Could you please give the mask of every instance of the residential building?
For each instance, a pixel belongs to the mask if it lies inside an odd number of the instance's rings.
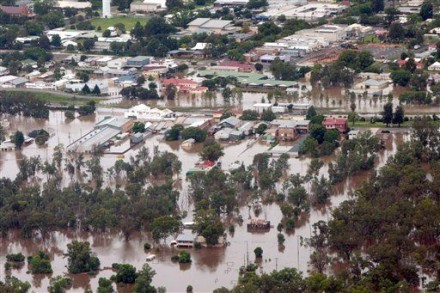
[[[231,116],[219,122],[217,125],[220,128],[233,128],[233,129],[237,128],[241,124],[241,120],[235,117],[236,116]]]
[[[428,70],[431,71],[440,71],[440,62],[437,61],[435,62],[429,66],[428,65]]]
[[[8,75],[9,73],[9,72],[8,68],[1,66],[0,67],[0,76]]]
[[[170,84],[174,84],[176,87],[178,92],[187,93],[201,93],[205,92],[209,89],[208,88],[200,86],[199,86],[198,82],[188,79],[170,78],[172,79],[166,79],[162,81],[162,87],[165,88]]]
[[[393,86],[391,82],[391,80],[384,80],[368,79],[355,84],[355,85],[352,90],[355,94],[360,95],[364,95],[365,92],[369,97],[370,97],[377,96],[375,97],[383,96],[387,95],[392,92],[393,88]],[[345,89],[344,92],[345,94]]]
[[[153,59],[153,57],[147,56],[137,56],[135,57],[129,58],[126,63],[126,67],[131,67],[140,68],[146,65],[150,64]]]
[[[28,7],[24,5],[18,6],[5,6],[1,5],[0,8],[0,9],[3,13],[8,14],[14,16],[27,17],[31,16],[32,12],[31,11]]]
[[[325,117],[323,123],[322,121],[323,126],[327,129],[336,129],[341,133],[345,133],[348,129],[348,118],[344,117],[340,117],[328,116],[326,117]]]
[[[214,3],[214,7],[241,7],[246,6],[249,1],[250,0],[216,0]]]
[[[193,247],[194,245],[194,236],[190,235],[180,234],[176,239],[177,245],[176,243],[176,247]]]

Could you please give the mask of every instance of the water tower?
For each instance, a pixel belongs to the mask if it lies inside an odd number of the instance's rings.
[[[111,0],[102,0],[103,5],[102,12],[102,17],[105,18],[110,18],[112,16],[111,13]]]

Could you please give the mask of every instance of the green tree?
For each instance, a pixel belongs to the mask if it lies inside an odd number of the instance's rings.
[[[420,15],[424,21],[428,19],[433,18],[433,4],[429,1],[424,1],[420,9]]]
[[[216,161],[222,156],[224,155],[223,149],[222,146],[213,140],[207,140],[204,145],[200,153],[200,155],[203,160]]]
[[[179,230],[180,225],[180,221],[174,218],[175,217],[166,216],[162,216],[164,217],[159,217],[154,219],[151,225],[151,229],[153,238],[156,242],[162,239],[165,241],[166,238],[171,235],[178,232]]]
[[[97,293],[113,293],[115,292],[112,284],[112,281],[108,279],[102,277],[100,278],[99,279],[98,284]]]
[[[384,105],[382,114],[383,120],[383,121],[386,125],[388,127],[391,122],[392,124],[393,116],[393,106],[391,102],[389,102]]]
[[[133,287],[133,292],[142,293],[152,293],[156,292],[156,289],[151,285],[152,281],[153,278],[156,273],[155,272],[148,264],[144,264],[142,270],[138,272],[138,276]]]
[[[11,138],[11,140],[15,145],[17,149],[21,149],[25,141],[24,136],[22,132],[17,130]]]
[[[179,263],[190,263],[192,262],[191,258],[191,254],[189,252],[185,251],[181,251],[179,254]]]
[[[311,120],[315,115],[316,117],[317,113],[314,107],[315,106],[310,106],[307,111],[306,118],[306,120]]]
[[[402,106],[400,105],[399,104],[396,108],[396,109],[393,116],[393,123],[398,124],[399,128],[402,122],[403,124],[404,118],[404,110]]]
[[[64,292],[72,286],[72,281],[70,278],[61,276],[57,276],[50,279],[50,284],[48,288],[49,293],[60,293]]]
[[[168,131],[167,132],[165,136],[166,136],[166,140],[170,141],[174,141],[179,139],[181,131],[184,129],[183,125],[179,124],[176,124]]]
[[[390,25],[389,30],[388,36],[391,40],[398,41],[399,41],[403,39],[405,34],[405,31],[403,27],[400,23],[396,22],[394,22]]]
[[[232,96],[232,91],[229,87],[225,87],[222,92],[222,95],[225,103],[229,103]]]
[[[254,249],[254,253],[256,258],[261,258],[263,255],[263,249],[260,247],[258,247]]]
[[[115,277],[115,282],[120,283],[130,284],[134,283],[137,277],[136,268],[133,266],[129,264],[118,264],[117,269],[117,273]]]
[[[406,86],[409,82],[411,78],[411,72],[410,72],[406,70],[400,69],[391,72],[391,78],[393,81],[393,83],[402,86]]]
[[[177,91],[177,87],[173,84],[168,84],[165,89],[165,95],[168,100],[174,100],[176,97]]]
[[[62,45],[60,36],[57,34],[56,34],[52,36],[51,45],[57,48],[62,46],[60,45]]]
[[[81,92],[86,95],[90,94],[91,92],[89,86],[86,84],[85,84],[82,89]]]
[[[100,262],[98,258],[92,254],[89,242],[80,242],[75,240],[67,245],[68,253],[67,251],[68,263],[68,269],[69,273],[78,274],[76,273],[89,272],[98,270],[100,266]]]
[[[135,122],[133,126],[133,132],[136,133],[144,133],[145,131],[145,124],[141,122]]]
[[[30,264],[31,268],[31,273],[34,274],[48,274],[52,273],[52,269],[50,260],[49,256],[45,253],[41,251],[40,250],[37,254],[32,256],[28,258],[28,263]]]
[[[206,131],[196,127],[190,127],[183,129],[180,133],[180,134],[183,140],[186,140],[191,138],[195,139],[196,142],[201,142],[205,141],[207,134],[207,132]]]
[[[219,216],[215,212],[214,210],[197,210],[194,218],[196,230],[199,234],[205,238],[208,245],[214,245],[218,243],[218,238],[223,235],[225,230]]]
[[[266,121],[272,121],[276,119],[276,117],[275,113],[272,112],[272,110],[265,110],[267,111],[263,111],[263,113],[261,115],[261,120]]]
[[[244,110],[240,118],[242,120],[253,121],[258,120],[259,117],[258,112],[257,112],[253,110]]]
[[[97,96],[101,94],[101,92],[99,86],[96,84],[94,88],[91,93],[92,94]]]

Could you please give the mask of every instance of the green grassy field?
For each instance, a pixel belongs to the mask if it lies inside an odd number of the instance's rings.
[[[139,22],[143,25],[145,25],[147,21],[147,18],[124,17],[123,17],[115,17],[111,18],[96,18],[91,20],[91,24],[96,28],[101,27],[101,31],[105,31],[108,27],[113,26],[118,23],[122,23],[124,24],[127,31],[129,31],[134,27],[137,22]]]
[[[36,92],[15,90],[7,92],[5,91],[0,91],[3,96],[13,96],[23,94],[34,97],[38,98],[52,104],[65,105],[82,105],[86,103],[91,100],[93,100],[98,103],[104,98],[90,96],[90,98],[79,98],[71,96],[65,95],[62,92],[61,94],[44,92]]]

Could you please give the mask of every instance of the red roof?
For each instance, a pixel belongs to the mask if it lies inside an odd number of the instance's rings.
[[[29,13],[29,9],[25,6],[0,6],[0,8],[3,12],[7,14],[16,15],[27,16]]]
[[[398,63],[398,65],[402,66],[406,64],[406,60],[399,60]]]
[[[183,79],[172,78],[163,80],[163,85],[173,84],[177,86],[184,85],[192,84],[193,85],[197,85],[197,82],[194,81],[189,79]]]
[[[348,122],[348,118],[342,118],[330,117],[326,117],[323,122],[324,125],[331,125],[340,124],[344,124]]]
[[[243,70],[248,70],[252,71],[253,70],[253,66],[252,65],[248,63],[244,63],[237,61],[223,61],[218,65],[222,66],[237,67]]]

